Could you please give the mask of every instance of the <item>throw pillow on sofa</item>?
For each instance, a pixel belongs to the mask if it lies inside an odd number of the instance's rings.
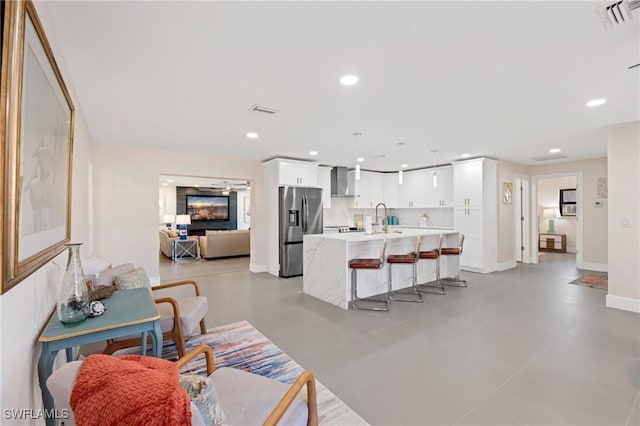
[[[187,393],[191,401],[198,409],[206,425],[222,426],[227,424],[227,420],[219,401],[213,382],[209,377],[189,374],[184,374],[180,376],[180,384]]]

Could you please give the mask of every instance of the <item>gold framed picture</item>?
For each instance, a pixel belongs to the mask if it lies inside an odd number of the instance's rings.
[[[3,202],[2,229],[2,292],[7,291],[64,250],[64,244],[70,240],[70,216],[74,107],[32,1],[6,1],[4,18],[1,102],[2,107],[3,181],[1,186]]]

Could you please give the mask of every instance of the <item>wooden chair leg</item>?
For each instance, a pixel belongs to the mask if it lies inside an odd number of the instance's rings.
[[[200,328],[201,334],[205,334],[207,333],[207,329],[204,317],[200,322]]]

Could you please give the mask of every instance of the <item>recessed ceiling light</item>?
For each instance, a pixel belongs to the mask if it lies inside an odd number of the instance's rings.
[[[357,84],[359,80],[357,76],[353,75],[345,75],[340,78],[340,83],[343,85],[347,86],[351,86]]]
[[[252,139],[256,139],[258,138],[258,134],[254,132],[247,132],[246,135],[246,137]]]
[[[313,156],[317,156],[318,154],[318,152],[316,151],[311,150],[313,151],[309,151],[309,155]]]
[[[358,157],[357,160],[357,162],[362,162],[366,160],[362,157]]]
[[[196,184],[195,187],[199,187],[201,185]]]
[[[170,183],[173,183],[174,182],[173,179],[168,179],[169,184]]]
[[[462,158],[469,158],[470,156],[471,155],[467,153],[463,153],[465,154],[462,154]]]
[[[161,185],[165,186],[168,186],[168,183],[164,183]]]
[[[404,163],[406,164],[401,164],[402,169],[403,168],[407,168],[408,166],[408,164]]]
[[[600,98],[602,99],[595,99],[591,100],[586,103],[586,106],[591,107],[599,106],[602,105],[606,103],[606,99]]]
[[[549,150],[549,153],[559,153],[561,150],[558,148],[553,148]]]

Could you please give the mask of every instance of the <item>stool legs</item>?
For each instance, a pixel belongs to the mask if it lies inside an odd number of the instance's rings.
[[[417,282],[417,262],[412,263],[413,270],[412,283],[412,287],[410,291],[399,291],[401,290],[392,291],[392,263],[388,263],[389,269],[389,283],[390,299],[394,301],[401,301],[421,303],[423,302],[422,294],[418,291]],[[414,296],[416,297],[399,298],[394,295],[399,294],[410,296]]]
[[[441,281],[440,274],[440,259],[439,257],[435,259],[436,265],[436,279],[434,283],[424,283],[418,285],[418,289],[421,293],[438,294],[445,294],[445,289]]]
[[[360,310],[383,311],[389,311],[390,303],[390,296],[389,292],[384,299],[361,299],[357,297],[357,269],[351,269],[351,305],[354,310]],[[357,301],[363,301],[379,303],[383,303],[385,306],[377,307],[366,307],[358,306]],[[390,291],[390,284],[389,289]]]
[[[442,284],[444,285],[456,287],[468,287],[467,284],[466,280],[461,279],[460,275],[460,271],[458,271],[458,272],[454,278],[443,278],[442,280]]]

